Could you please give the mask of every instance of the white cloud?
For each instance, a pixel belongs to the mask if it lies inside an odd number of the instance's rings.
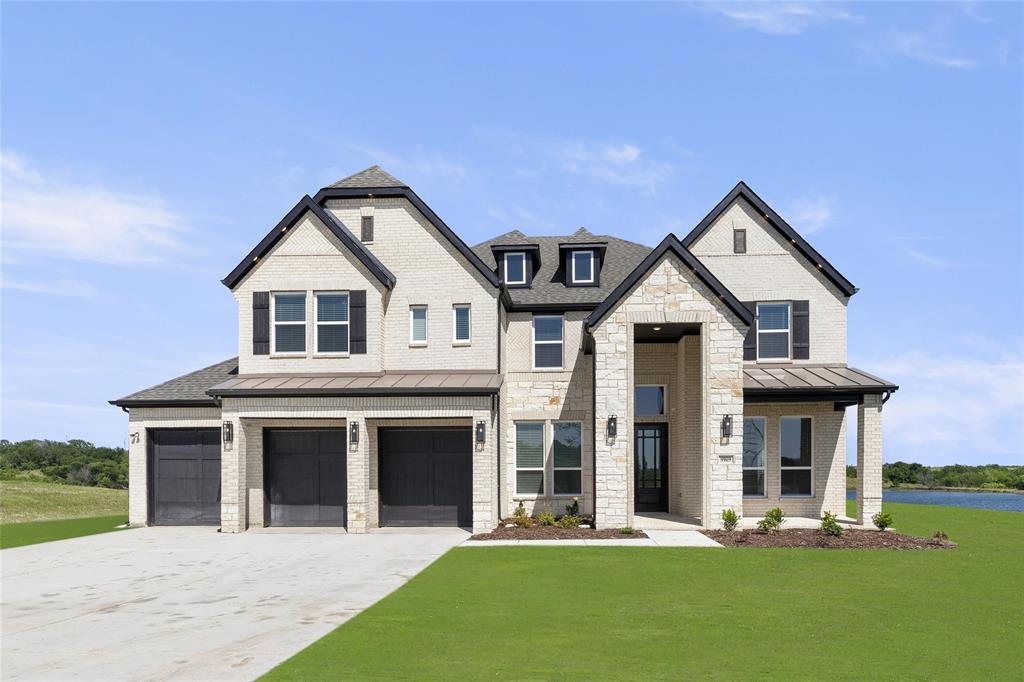
[[[937,257],[931,255],[915,249],[909,249],[906,253],[919,262],[931,267],[941,269],[963,269],[967,267],[967,264],[948,260]]]
[[[828,3],[776,2],[720,2],[701,5],[705,11],[715,13],[737,28],[748,29],[771,35],[798,35],[811,28],[825,25],[832,22],[849,22],[860,21],[860,17],[856,16],[840,5]]]
[[[69,297],[91,298],[97,293],[94,286],[88,283],[64,279],[53,281],[30,281],[5,279],[2,284],[2,288],[31,293]]]
[[[899,384],[900,388],[884,408],[885,461],[917,461],[928,464],[972,463],[977,464],[989,462],[1024,463],[1021,447],[1024,434],[1024,352],[1017,350],[1000,354],[979,354],[975,356],[929,354],[924,352],[910,352],[863,363],[872,372]]]
[[[833,216],[829,199],[822,197],[814,199],[798,199],[793,201],[790,209],[787,213],[788,220],[801,234],[810,234],[820,230],[831,222]]]
[[[561,169],[566,172],[585,176],[597,182],[608,184],[643,188],[649,192],[653,192],[657,186],[665,181],[672,175],[673,166],[667,162],[649,161],[643,157],[643,151],[638,147],[629,143],[613,144],[595,144],[583,141],[554,145],[551,149],[552,155],[561,160]]]
[[[184,248],[181,238],[189,230],[182,216],[165,206],[158,197],[121,192],[42,173],[34,168],[27,159],[8,150],[0,153],[3,176],[3,191],[0,206],[4,249],[119,265],[133,265],[160,262],[169,252]]]
[[[901,57],[929,65],[962,70],[977,68],[978,63],[975,59],[956,53],[942,36],[943,31],[933,27],[933,29],[908,31],[892,30],[887,33],[876,43],[867,48],[869,53]]]

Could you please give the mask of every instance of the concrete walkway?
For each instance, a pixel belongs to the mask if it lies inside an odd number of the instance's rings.
[[[447,550],[463,541],[469,533],[456,529],[351,535],[340,533],[291,532],[220,534],[213,528],[176,528],[136,529],[0,551],[2,566],[2,598],[0,602],[2,652],[0,675],[4,680],[32,679],[145,680],[193,679],[251,680],[297,652],[403,584]]]
[[[719,543],[696,531],[662,530],[646,530],[648,538],[626,539],[528,540],[466,540],[460,547],[528,546],[604,546],[627,547],[723,547]]]

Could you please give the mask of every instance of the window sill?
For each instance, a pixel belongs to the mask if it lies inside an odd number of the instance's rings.
[[[268,357],[271,359],[304,358],[307,357],[307,353],[304,351],[300,352],[288,353],[271,353]]]
[[[410,342],[409,345],[410,348],[424,348],[428,346],[429,345],[425,342]]]
[[[459,341],[457,342],[453,342],[452,345],[454,347],[468,347],[472,345],[471,341]]]
[[[313,358],[346,358],[350,357],[350,353],[346,352],[342,353],[315,353]]]
[[[816,496],[812,494],[805,495],[801,494],[790,494],[788,495],[780,495],[779,498],[782,499],[816,499]]]
[[[549,368],[539,368],[535,367],[531,370],[534,372],[563,372],[568,371],[564,367],[553,368],[555,367]]]
[[[743,499],[756,500],[767,500],[768,498],[767,496],[762,494],[763,495],[742,495]]]

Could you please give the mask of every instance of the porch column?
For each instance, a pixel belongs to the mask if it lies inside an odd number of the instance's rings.
[[[243,532],[247,529],[246,450],[246,437],[240,420],[231,418],[225,415],[223,420],[233,422],[233,443],[224,443],[221,436],[221,490],[221,531],[225,533],[236,533]]]
[[[882,395],[865,395],[862,403],[858,405],[857,442],[857,497],[856,504],[858,524],[870,523],[871,517],[881,511],[882,495]]]
[[[478,409],[473,412],[472,422],[472,485],[473,529],[475,533],[487,532],[497,527],[499,512],[497,508],[497,446],[500,435],[497,431],[497,412],[493,410],[484,410]],[[477,425],[482,422],[484,426],[484,443],[478,443],[476,436]]]
[[[364,413],[350,413],[346,415],[347,469],[347,532],[352,533],[365,533],[368,528],[370,439]],[[358,429],[358,444],[351,443],[351,432],[352,424],[356,424]]]
[[[633,351],[630,327],[622,310],[609,316],[608,320],[594,331],[595,346],[593,355],[595,384],[594,388],[595,398],[594,424],[595,434],[594,472],[595,481],[594,520],[597,528],[614,528],[632,525],[633,510],[632,491],[632,448],[633,430],[631,412],[632,372]],[[608,418],[613,415],[617,418],[617,434],[613,437],[608,434]]]

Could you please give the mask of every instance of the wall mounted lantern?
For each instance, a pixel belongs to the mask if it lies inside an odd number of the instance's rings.
[[[475,440],[478,445],[483,445],[485,442],[485,421],[479,421],[476,423],[475,436]]]
[[[233,422],[229,421],[224,421],[222,427],[222,431],[223,441],[225,444],[229,444],[233,442]]]
[[[617,415],[609,415],[607,422],[607,434],[609,438],[615,438],[617,434]]]
[[[721,433],[723,438],[727,439],[732,436],[732,415],[727,415],[723,417],[721,425]]]
[[[352,421],[349,426],[350,444],[354,446],[359,444],[359,431],[358,422]]]

